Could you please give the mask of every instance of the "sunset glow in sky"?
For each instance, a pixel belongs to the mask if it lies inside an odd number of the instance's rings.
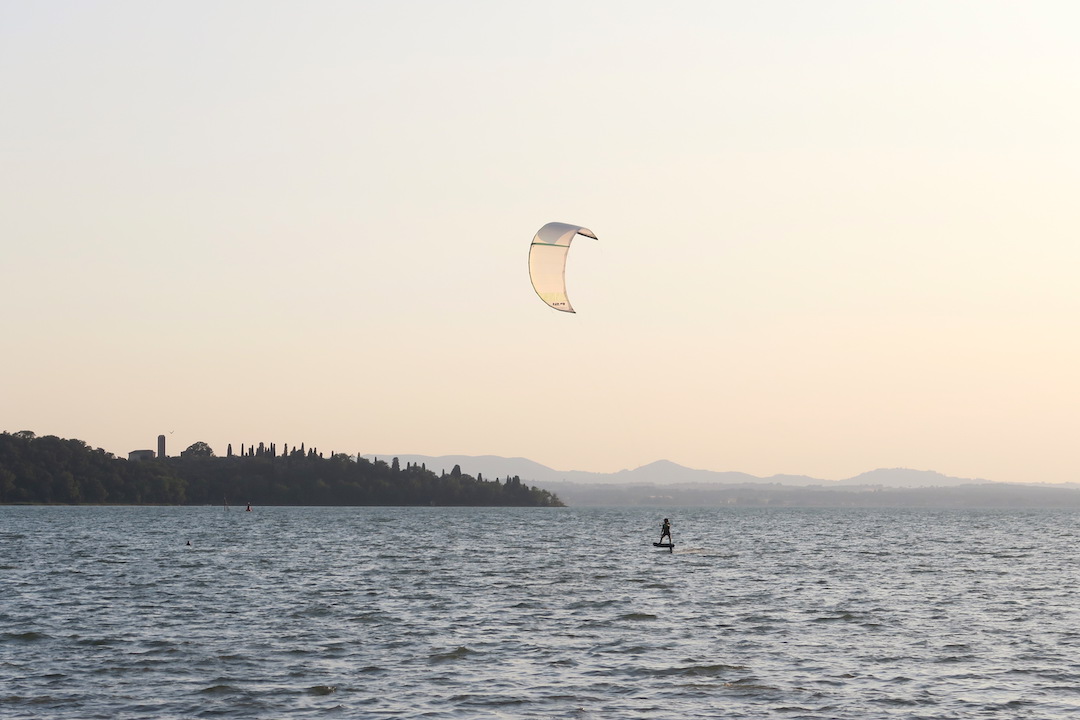
[[[695,468],[842,479],[876,467],[905,467],[1000,481],[1080,481],[1080,202],[1080,6],[1072,2],[112,2],[0,2],[0,430],[75,437],[123,456],[168,434],[171,455],[201,439],[223,455],[227,443],[278,442],[338,452],[524,456],[558,469],[609,472],[666,459]],[[566,275],[575,316],[551,310],[534,294],[527,273],[529,242],[549,220],[584,225],[600,238],[575,240]]]

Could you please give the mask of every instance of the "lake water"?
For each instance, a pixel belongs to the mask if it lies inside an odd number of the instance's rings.
[[[1080,575],[1077,560],[1080,514],[1071,512],[849,510],[313,508],[236,508],[0,507],[0,718],[21,718],[852,718],[1080,718]],[[663,516],[672,518],[676,553],[652,548]]]

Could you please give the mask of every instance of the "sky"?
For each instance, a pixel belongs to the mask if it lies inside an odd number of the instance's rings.
[[[666,459],[694,468],[841,479],[878,467],[902,467],[998,481],[1080,482],[1080,297],[1076,281],[1080,265],[1080,4],[1063,2],[588,2],[126,2],[0,2],[0,430],[73,437],[122,456],[167,435],[171,455],[200,440],[224,454],[229,443],[305,444],[328,453],[521,456],[557,469],[611,472]],[[576,315],[551,310],[532,292],[527,251],[535,230],[551,220],[586,226],[599,238],[575,240],[565,274]]]

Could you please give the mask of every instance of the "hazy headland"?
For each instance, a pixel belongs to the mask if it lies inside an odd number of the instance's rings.
[[[225,457],[218,457],[206,442],[195,442],[178,457],[157,457],[150,451],[139,451],[145,459],[122,459],[77,439],[64,439],[54,436],[37,437],[33,432],[0,433],[0,503],[73,504],[152,504],[175,505],[236,504],[333,506],[337,505],[526,506],[560,506],[562,501],[548,492],[525,484],[517,476],[488,480],[462,472],[458,467],[437,474],[420,463],[359,459],[343,454],[324,456],[314,448],[263,443],[253,446],[242,445],[236,455],[229,444]]]

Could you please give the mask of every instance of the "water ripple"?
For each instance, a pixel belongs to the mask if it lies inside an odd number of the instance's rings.
[[[1078,515],[1070,512],[863,510],[630,509],[260,508],[252,513],[223,513],[220,508],[4,508],[0,508],[0,628],[0,716],[6,718],[260,718],[265,717],[634,718],[1070,718],[1080,711],[1080,577],[1073,559]],[[656,523],[672,516],[681,544],[674,555],[651,548]]]

